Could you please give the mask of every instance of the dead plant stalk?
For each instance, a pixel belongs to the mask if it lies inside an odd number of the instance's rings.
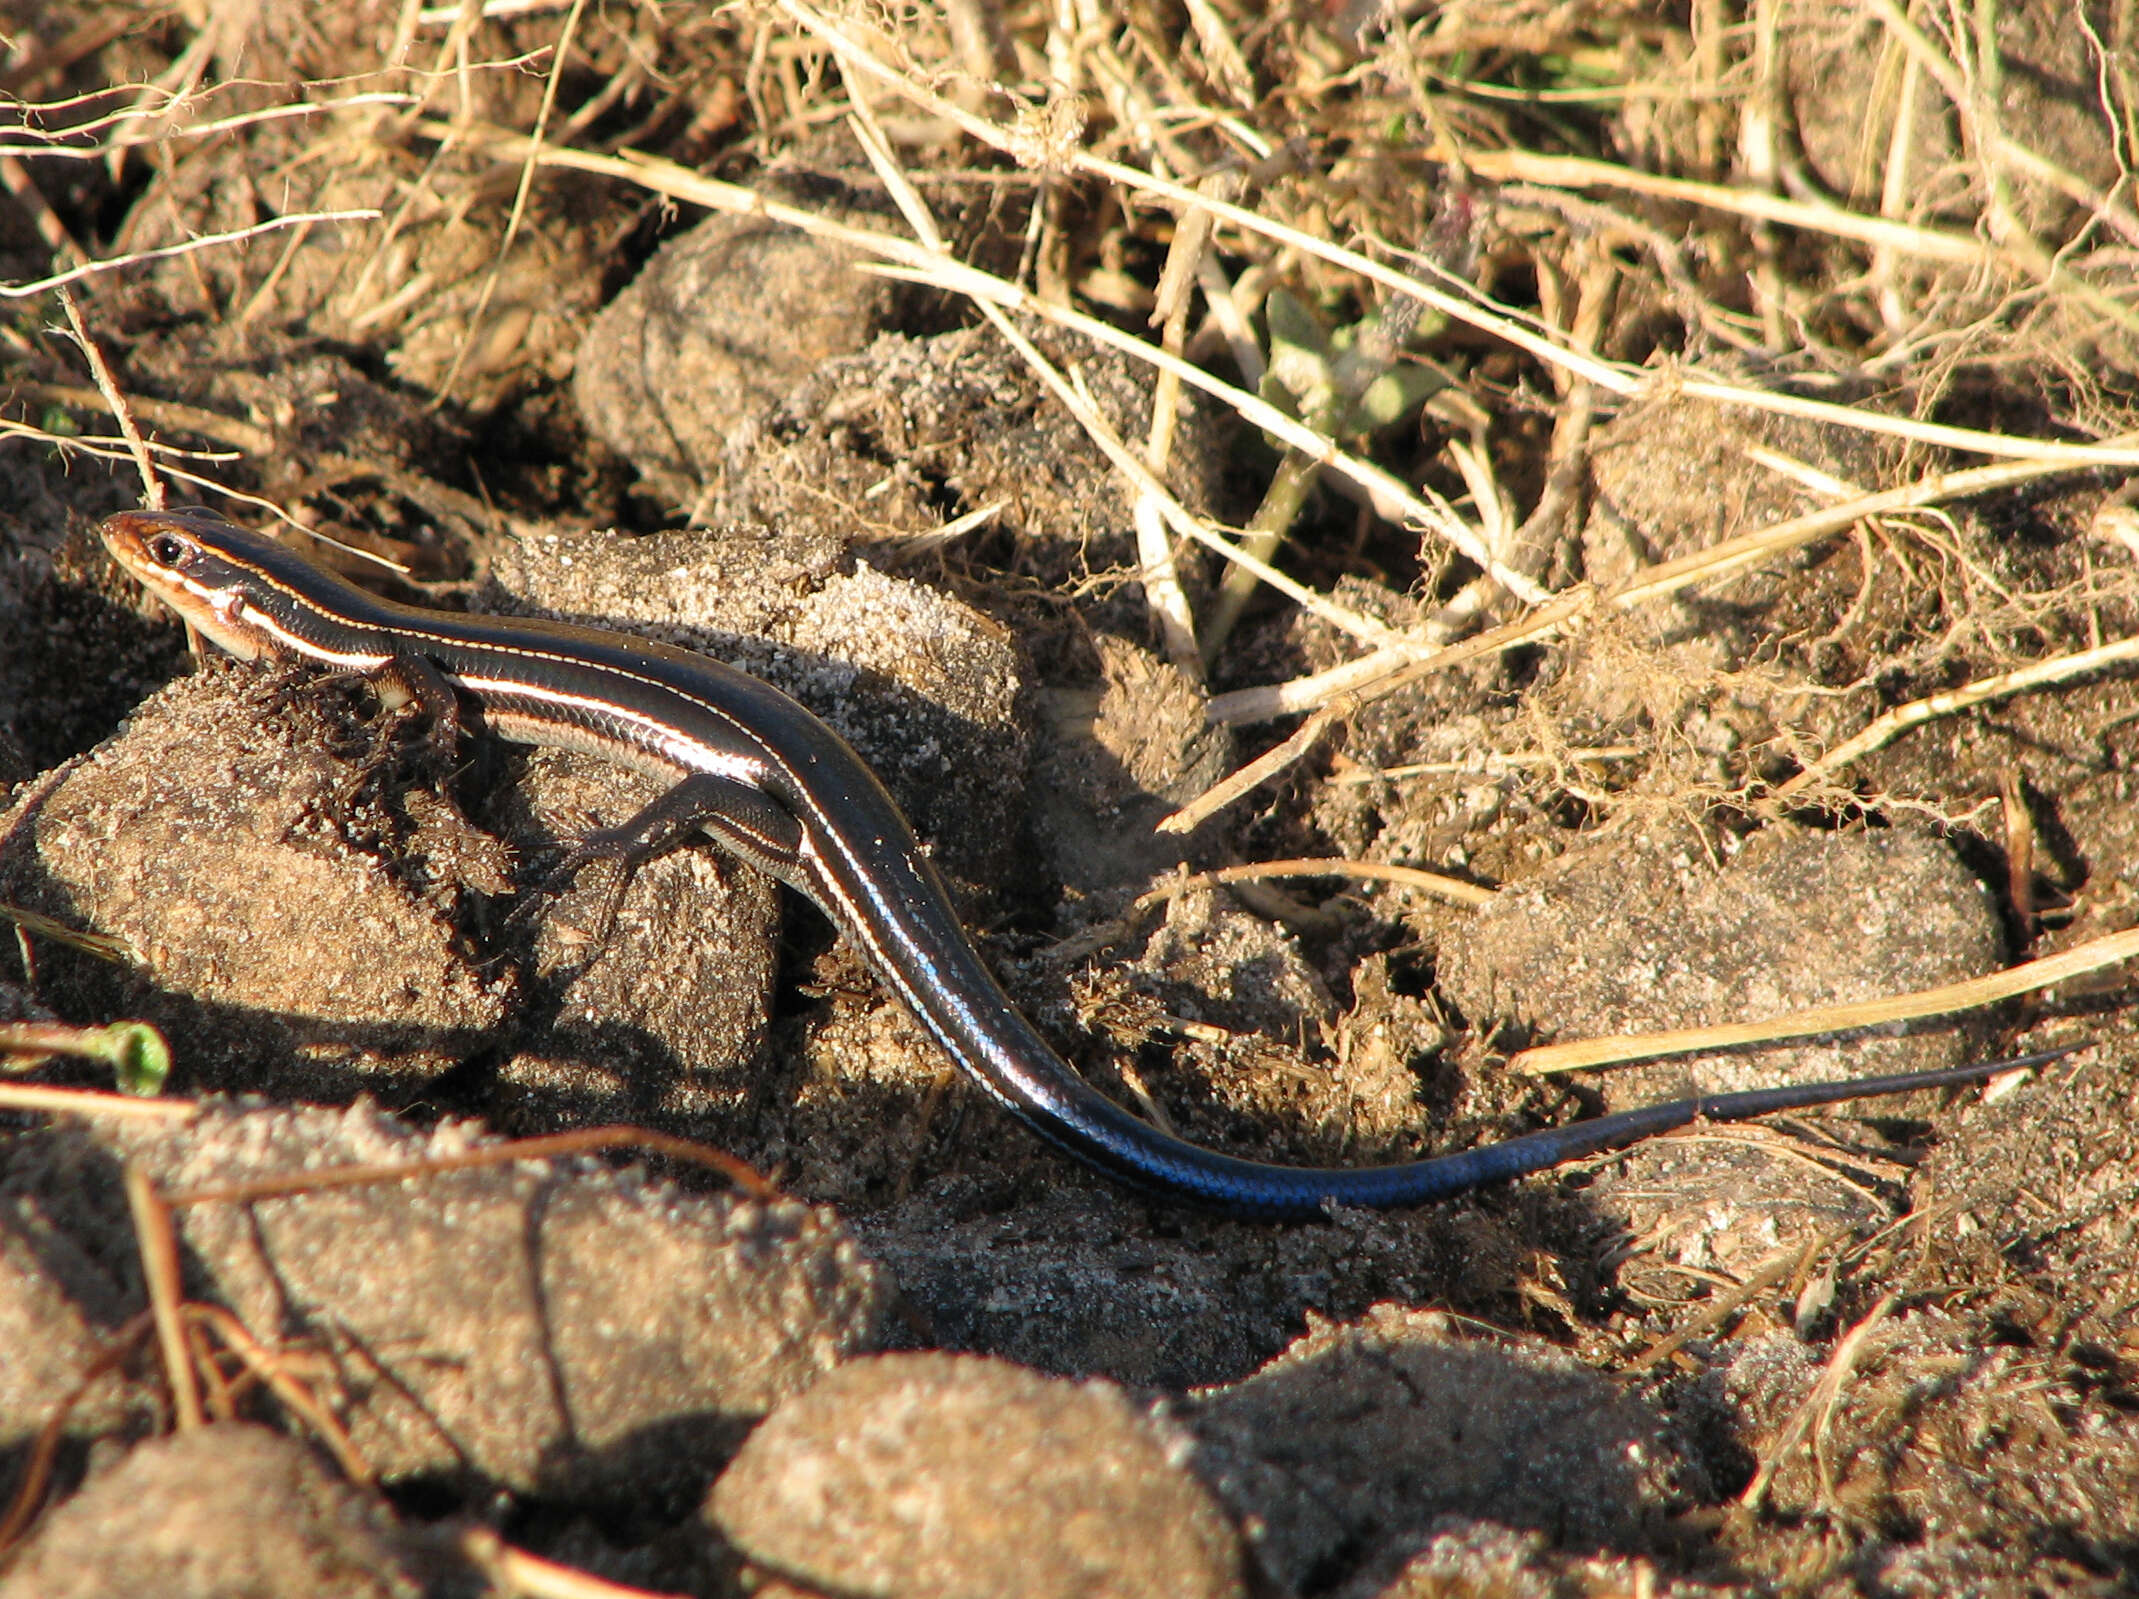
[[[864,228],[857,228],[652,158],[601,156],[573,150],[546,150],[540,158],[544,165],[599,173],[632,182],[652,192],[733,214],[762,217],[881,256],[889,264],[876,270],[965,294],[974,301],[1044,318],[1168,371],[1235,408],[1246,420],[1315,455],[1327,467],[1366,488],[1381,515],[1435,532],[1486,568],[1506,577],[1517,593],[1544,595],[1516,573],[1504,572],[1450,507],[1430,505],[1392,476],[1351,455],[1262,400],[1221,381],[1200,368],[1095,318],[1031,297],[1016,286],[912,242]],[[1140,462],[1114,455],[1115,464],[1144,492],[1151,493],[1176,531],[1257,572],[1263,580],[1351,636],[1373,644],[1391,643],[1399,636],[1380,622],[1337,606],[1253,558],[1185,511]],[[485,142],[502,159],[517,159],[527,148],[523,135],[490,129]],[[442,123],[424,122],[418,130],[441,139],[457,132]],[[1070,405],[1074,389],[1056,391]]]
[[[1599,359],[1573,347],[1552,331],[1467,289],[1458,294],[1253,211],[1148,172],[1071,148],[1046,153],[1065,169],[1162,198],[1183,214],[1196,205],[1207,208],[1213,217],[1347,269],[1394,292],[1415,298],[1450,318],[1512,344],[1547,364],[1630,400],[1680,393],[1776,414],[1791,415],[1976,453],[2095,466],[2139,466],[2139,449],[2032,439],[1954,428],[1672,372],[1654,373]],[[862,72],[990,147],[1027,162],[1035,156],[1029,136],[969,113],[875,56],[826,15],[800,0],[778,0],[780,9],[836,55],[847,70]],[[1524,587],[1510,589],[1535,605],[1539,601]]]
[[[21,284],[0,283],[0,298],[30,298],[87,278],[149,261],[185,255],[196,251],[247,240],[284,228],[309,226],[324,222],[378,221],[382,213],[373,207],[348,210],[294,213],[269,219],[246,228],[194,237],[171,245],[90,261],[69,271]]]
[[[145,1170],[130,1164],[124,1174],[125,1190],[133,1218],[139,1252],[179,1430],[199,1429],[206,1422],[183,1320],[179,1256],[170,1210],[159,1195]]]
[[[1663,1057],[1739,1048],[1791,1039],[1855,1032],[1981,1008],[2139,958],[2139,928],[2105,936],[2051,956],[1976,978],[1873,1000],[1816,1007],[1773,1019],[1568,1042],[1524,1050],[1509,1059],[1509,1069],[1541,1075]]]
[[[1958,471],[1930,474],[1913,482],[1778,522],[1649,569],[1593,602],[1624,610],[1745,572],[1866,518],[1941,504],[2075,470],[2071,463],[2035,460],[2006,462]],[[1413,680],[1413,674],[1442,669],[1473,657],[1480,644],[1504,651],[1547,641],[1576,619],[1584,605],[1580,595],[1562,595],[1545,608],[1463,645],[1438,650],[1415,644],[1408,651],[1390,646],[1322,673],[1214,698],[1206,713],[1212,722],[1245,724],[1312,710],[1347,692],[1378,695]],[[2110,442],[2139,446],[2139,434],[2125,434]]]
[[[2113,666],[2139,660],[2139,637],[2130,637],[1995,675],[1891,709],[1780,786],[1775,793],[1784,798],[1800,792],[1865,755],[1882,748],[1911,729],[1971,707],[2086,676]]]

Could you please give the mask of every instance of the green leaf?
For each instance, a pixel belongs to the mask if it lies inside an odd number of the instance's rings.
[[[154,1026],[141,1022],[118,1022],[103,1028],[104,1057],[115,1069],[119,1092],[152,1098],[161,1092],[170,1074],[172,1058],[168,1044]]]
[[[1337,397],[1330,354],[1329,335],[1314,314],[1286,290],[1275,289],[1267,296],[1265,308],[1269,332],[1269,362],[1264,384],[1265,396],[1315,427],[1325,426],[1325,417],[1335,408]],[[1288,398],[1279,402],[1267,392],[1273,384]]]
[[[159,1093],[168,1079],[172,1063],[170,1048],[157,1029],[146,1022],[128,1021],[101,1027],[79,1027],[61,1023],[35,1022],[0,1023],[0,1056],[9,1062],[0,1068],[10,1073],[32,1069],[49,1055],[65,1055],[100,1062],[113,1069],[119,1091],[148,1097]]]
[[[1265,308],[1273,361],[1282,346],[1316,357],[1326,356],[1330,347],[1329,335],[1316,315],[1291,293],[1281,287],[1272,289],[1266,297]]]
[[[1392,426],[1416,412],[1430,397],[1451,385],[1451,380],[1434,366],[1405,363],[1392,368],[1369,383],[1346,415],[1347,431],[1364,432]]]
[[[1274,367],[1266,370],[1258,386],[1259,397],[1295,420],[1299,419],[1299,409],[1296,396],[1283,382]],[[1277,441],[1272,440],[1273,446],[1278,448]]]

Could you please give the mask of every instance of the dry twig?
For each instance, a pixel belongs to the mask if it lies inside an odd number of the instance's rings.
[[[1855,1368],[1864,1357],[1869,1336],[1887,1319],[1899,1297],[1891,1290],[1880,1298],[1869,1313],[1839,1341],[1818,1382],[1794,1413],[1740,1497],[1739,1504],[1750,1511],[1759,1509],[1770,1491],[1774,1478],[1791,1452],[1802,1444],[1808,1432],[1817,1428],[1818,1437],[1823,1440],[1830,1425],[1832,1415]],[[1821,1473],[1824,1485],[1824,1460],[1820,1461]]]
[[[323,222],[376,221],[382,213],[372,207],[324,212],[304,212],[275,217],[249,227],[192,238],[170,245],[91,261],[65,272],[21,284],[0,283],[0,298],[21,299],[33,297],[103,273],[119,270],[147,261],[170,258],[249,239],[289,227],[307,227]]]
[[[1973,979],[1874,1000],[1816,1007],[1773,1019],[1574,1041],[1523,1050],[1509,1060],[1510,1069],[1541,1075],[1671,1056],[1739,1048],[1779,1041],[1859,1031],[1982,1008],[2139,957],[2139,929],[2102,937],[2054,955]]]
[[[166,494],[132,413],[97,344],[88,329],[72,293],[63,283],[56,291],[72,331],[72,335],[90,369],[96,385],[134,459],[143,484],[143,505],[152,510],[163,510]]]
[[[184,1329],[180,1265],[171,1215],[143,1168],[127,1165],[124,1180],[158,1338],[180,1430],[196,1429],[205,1424],[197,1380]]]
[[[1594,602],[1623,610],[1736,576],[1872,516],[1936,505],[2078,469],[2060,461],[2019,461],[1950,472],[1932,473],[1913,482],[1785,520],[1648,569]],[[1427,674],[1477,658],[1483,645],[1497,652],[1545,642],[1578,617],[1587,603],[1581,595],[1568,595],[1479,639],[1441,649],[1388,647],[1327,671],[1279,684],[1217,696],[1206,710],[1212,723],[1244,724],[1311,710],[1346,692],[1378,698]],[[2111,443],[2139,445],[2139,435],[2127,434]]]
[[[1976,705],[1992,702],[2037,688],[2075,680],[2111,667],[2139,661],[2139,635],[1994,675],[1893,708],[1778,787],[1775,796],[1785,798],[1801,792],[1863,756],[1886,746],[1909,730]]]

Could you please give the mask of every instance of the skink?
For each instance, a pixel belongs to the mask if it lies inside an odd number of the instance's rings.
[[[1416,1162],[1358,1169],[1289,1168],[1224,1156],[1160,1132],[1103,1097],[1061,1059],[1004,994],[960,924],[947,889],[892,799],[859,755],[811,713],[765,682],[710,658],[615,632],[548,621],[435,612],[377,598],[276,542],[200,509],[117,514],[100,531],[116,561],[201,633],[237,657],[304,660],[397,683],[446,718],[472,717],[472,724],[506,740],[585,751],[668,780],[672,787],[609,840],[650,845],[696,830],[815,901],[836,922],[941,1048],[991,1096],[1047,1141],[1108,1176],[1147,1193],[1259,1219],[1315,1217],[1331,1205],[1402,1208],[1537,1171],[1703,1119],[1737,1119],[1856,1098],[1974,1083],[2065,1051],[1925,1072],[1734,1093],[1645,1107]]]

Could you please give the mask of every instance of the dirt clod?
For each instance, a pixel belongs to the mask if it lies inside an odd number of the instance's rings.
[[[1452,996],[1475,1019],[1502,1018],[1570,1037],[1742,1021],[1936,987],[1987,973],[2003,951],[1998,918],[1980,884],[1939,841],[1905,830],[1836,834],[1779,826],[1758,832],[1718,867],[1691,832],[1622,839],[1487,907],[1445,946],[1441,974]],[[1805,1080],[1931,1068],[1957,1062],[1966,1041],[1936,1037],[1797,1045],[1756,1055],[1694,1055],[1651,1068],[1613,1072],[1599,1085],[1612,1106]]]
[[[523,1493],[659,1500],[691,1493],[777,1400],[881,1338],[883,1286],[835,1220],[796,1202],[687,1197],[641,1174],[570,1160],[483,1168],[243,1202],[206,1202],[178,1212],[190,1294],[224,1306],[268,1346],[305,1349],[316,1392],[343,1420],[352,1448],[386,1482],[427,1480]],[[205,1188],[345,1166],[402,1166],[469,1151],[474,1137],[464,1125],[422,1135],[365,1105],[343,1111],[216,1103],[186,1127],[52,1133],[14,1146],[3,1191],[16,1207],[34,1206],[74,1254],[114,1263],[128,1293],[136,1289],[120,1168],[137,1163],[168,1191]],[[45,1293],[67,1294],[71,1284],[44,1268]]]
[[[304,1594],[324,1599],[422,1599],[447,1593],[452,1560],[422,1537],[402,1531],[382,1504],[338,1479],[308,1447],[262,1427],[225,1423],[142,1443],[53,1514],[0,1582],[5,1599],[100,1599],[129,1592],[185,1599]]]
[[[811,1587],[894,1598],[925,1595],[1052,1599],[1056,1596],[1230,1596],[1243,1594],[1236,1536],[1205,1488],[1181,1465],[1182,1440],[1146,1418],[1112,1385],[1047,1379],[1004,1363],[939,1355],[910,1355],[851,1362],[755,1434],[708,1501],[708,1516],[753,1562]]]

